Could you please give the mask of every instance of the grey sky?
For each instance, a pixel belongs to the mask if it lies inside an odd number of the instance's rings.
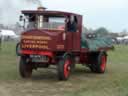
[[[128,30],[128,9],[128,0],[41,0],[42,4],[46,7],[51,10],[60,10],[72,12],[78,13],[82,15],[83,15],[83,24],[88,28],[92,28],[94,29],[102,26],[105,27],[111,31],[115,32],[119,32],[123,30],[123,29],[127,29]],[[22,9],[36,9],[37,6],[36,2],[32,3],[27,1],[33,1],[31,0],[0,0],[0,12],[1,10],[0,20],[2,17],[2,20],[0,22],[1,23],[9,24],[18,21],[18,15],[15,15],[20,13],[19,11]]]

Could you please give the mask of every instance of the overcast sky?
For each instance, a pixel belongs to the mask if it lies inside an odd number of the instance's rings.
[[[41,0],[42,4],[46,7],[51,10],[57,10],[73,12],[78,13],[82,15],[83,15],[83,23],[87,28],[91,28],[95,29],[102,26],[107,28],[109,31],[118,32],[123,31],[121,30],[127,29],[128,31],[128,0]],[[8,11],[6,13],[2,14],[4,17],[0,23],[3,22],[5,23],[14,22],[14,19],[18,17],[12,14],[18,13],[20,12],[17,12],[23,8],[24,10],[25,8],[29,9],[33,9],[37,7],[37,5],[36,4],[28,3],[30,0],[26,0],[27,2],[27,3],[23,0],[0,0],[0,9],[4,10],[3,9],[3,4],[5,8],[4,11]],[[11,18],[9,17],[11,16],[15,17],[15,18]],[[7,13],[9,13],[12,15],[8,15],[7,14]],[[8,18],[5,17],[9,16]]]

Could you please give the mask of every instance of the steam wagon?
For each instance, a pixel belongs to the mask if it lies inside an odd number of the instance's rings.
[[[69,77],[75,66],[75,64],[81,64],[85,65],[90,68],[92,72],[100,73],[104,73],[106,68],[107,56],[107,51],[113,48],[112,44],[110,40],[110,39],[103,37],[99,37],[93,34],[90,34],[86,36],[83,36],[82,29],[82,16],[78,14],[66,12],[58,11],[52,11],[46,10],[42,8],[38,8],[38,10],[23,10],[19,20],[23,22],[23,25],[24,31],[21,35],[21,39],[19,44],[17,45],[20,45],[20,55],[19,70],[21,77],[26,78],[31,77],[32,73],[33,70],[39,68],[47,68],[51,65],[55,65],[58,75],[58,79],[61,80],[67,80]]]

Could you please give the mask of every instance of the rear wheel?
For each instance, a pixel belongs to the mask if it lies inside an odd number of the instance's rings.
[[[22,56],[21,56],[20,60],[19,71],[22,78],[27,78],[31,77],[32,73],[32,66],[29,62],[27,58],[28,57]]]
[[[67,80],[68,79],[70,75],[71,69],[72,60],[71,60],[70,56],[67,56],[65,57],[59,61],[58,66],[58,76],[59,80]]]
[[[95,70],[99,73],[104,73],[106,68],[107,58],[106,54],[103,52],[101,52],[98,57],[97,66],[97,70]]]
[[[100,73],[104,73],[106,68],[107,58],[107,56],[105,52],[99,52],[98,54],[93,56],[94,62],[94,64],[92,64],[89,66],[92,72]]]

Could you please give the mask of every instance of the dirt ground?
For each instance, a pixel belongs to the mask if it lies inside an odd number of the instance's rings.
[[[128,62],[128,58],[127,60],[128,54],[128,46],[116,46],[116,50],[108,53],[108,60],[106,72],[103,74],[98,74],[92,73],[89,69],[84,66],[80,65],[78,65],[74,73],[72,73],[70,79],[67,81],[58,81],[57,77],[57,73],[55,69],[54,70],[52,65],[51,69],[40,69],[36,71],[33,72],[32,78],[28,79],[23,79],[19,76],[18,67],[19,59],[15,54],[15,44],[8,43],[3,46],[4,48],[0,53],[0,96],[128,96]]]

